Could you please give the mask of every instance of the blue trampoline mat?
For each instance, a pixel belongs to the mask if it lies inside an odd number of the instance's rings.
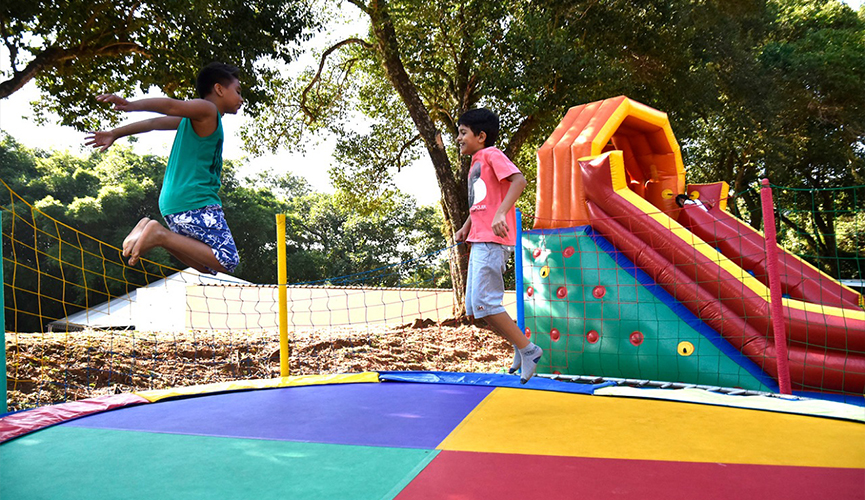
[[[373,446],[434,449],[494,388],[468,385],[444,385],[389,382],[281,388],[220,394],[165,401],[155,404],[136,406],[89,416],[62,424],[68,426],[181,434]]]

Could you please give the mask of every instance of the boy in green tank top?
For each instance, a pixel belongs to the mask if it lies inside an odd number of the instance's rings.
[[[168,98],[151,98],[129,101],[113,94],[98,95],[96,100],[113,104],[115,110],[128,112],[145,111],[160,113],[166,116],[136,122],[107,131],[95,131],[86,137],[86,144],[104,151],[121,137],[157,130],[177,130],[168,163],[159,199],[160,211],[167,224],[168,229],[158,221],[143,217],[123,241],[122,254],[133,267],[145,253],[156,247],[163,247],[183,263],[201,272],[233,272],[240,261],[233,237],[224,218],[221,201],[217,193],[221,186],[222,152],[224,136],[221,119],[224,113],[235,114],[243,103],[237,68],[221,63],[212,63],[200,71],[195,85],[200,99],[185,101]]]

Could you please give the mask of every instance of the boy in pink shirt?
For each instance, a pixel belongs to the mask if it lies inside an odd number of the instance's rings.
[[[502,305],[504,290],[503,273],[514,249],[516,233],[515,204],[526,185],[526,180],[515,165],[494,145],[499,131],[499,120],[497,114],[483,108],[468,111],[460,116],[458,142],[461,154],[473,156],[468,180],[469,190],[470,216],[454,236],[456,241],[471,243],[465,303],[467,315],[483,319],[500,335],[514,346],[514,360],[509,372],[513,373],[520,369],[521,383],[525,384],[534,374],[542,355],[542,349],[527,339]]]

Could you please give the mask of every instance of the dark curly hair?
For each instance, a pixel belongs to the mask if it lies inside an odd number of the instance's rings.
[[[200,98],[204,98],[211,93],[215,84],[220,84],[224,86],[228,86],[235,80],[239,80],[240,69],[227,64],[217,62],[213,62],[201,69],[196,79],[196,89]]]

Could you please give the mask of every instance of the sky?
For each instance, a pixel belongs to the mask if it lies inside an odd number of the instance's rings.
[[[327,170],[333,165],[332,153],[335,141],[333,137],[321,139],[315,148],[310,148],[306,156],[284,152],[278,154],[252,158],[243,150],[239,132],[243,124],[250,118],[241,111],[237,115],[226,117],[223,122],[226,138],[223,158],[243,161],[241,176],[269,169],[278,174],[288,172],[305,177],[316,191],[333,193]],[[34,120],[30,102],[38,100],[40,94],[32,81],[8,98],[0,100],[0,128],[28,147],[69,151],[84,154],[88,150],[84,145],[85,134],[68,127],[59,126],[56,117],[49,117],[49,124],[37,125]],[[402,191],[413,196],[422,206],[439,202],[440,193],[431,162],[424,156],[421,161],[411,165],[395,175],[395,183]],[[133,150],[139,154],[155,154],[168,157],[174,132],[155,131],[140,135]],[[313,42],[322,47],[351,35],[366,32],[366,24],[353,12],[347,12],[349,21],[335,29],[335,33],[328,38],[319,37]],[[310,53],[292,66],[297,70],[316,62]],[[0,47],[0,69],[8,66],[8,57],[4,47]],[[148,113],[133,113],[126,118],[125,123],[146,118]],[[864,0],[845,0],[853,9],[858,9]]]

